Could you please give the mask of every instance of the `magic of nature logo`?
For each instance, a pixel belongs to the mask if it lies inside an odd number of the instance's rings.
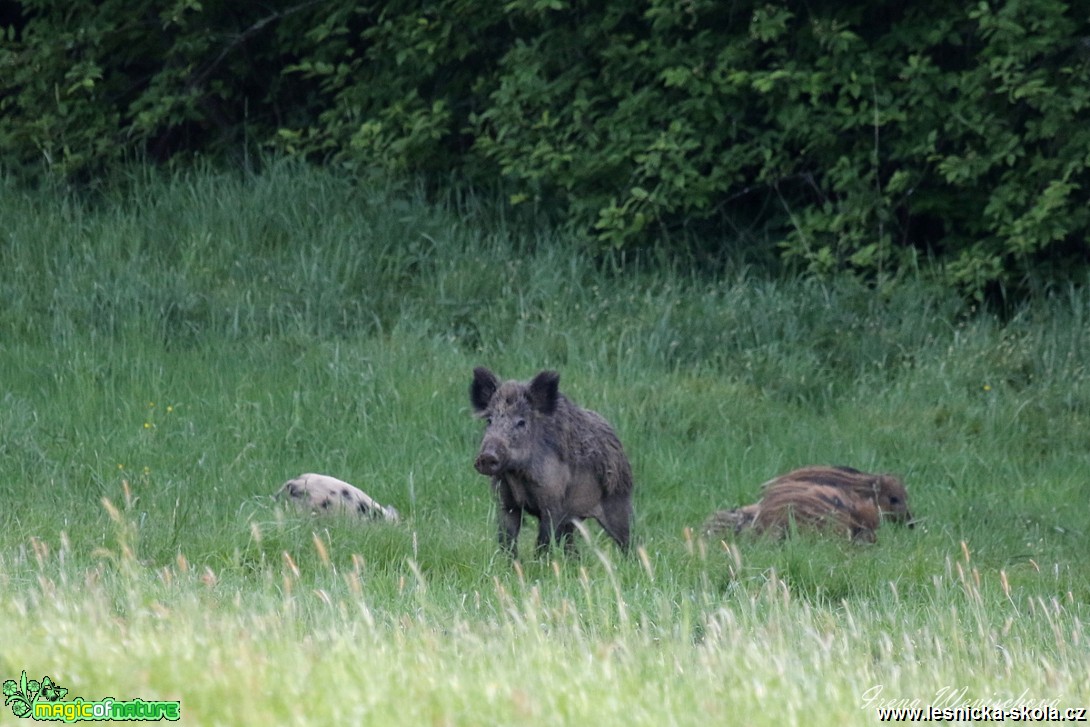
[[[69,701],[63,701],[70,690],[55,683],[47,675],[40,680],[28,680],[24,669],[19,680],[9,679],[3,682],[2,692],[5,699],[4,706],[10,706],[14,716],[42,721],[156,721],[164,719],[174,721],[180,720],[181,706],[179,701],[118,700],[111,697],[92,701],[77,697]]]

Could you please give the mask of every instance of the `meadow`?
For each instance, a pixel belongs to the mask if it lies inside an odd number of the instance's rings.
[[[1090,707],[1090,550],[1086,506],[1090,498],[1090,292],[1073,286],[998,317],[920,279],[877,287],[774,276],[739,262],[700,272],[670,259],[592,257],[569,237],[468,194],[429,199],[411,185],[346,179],[330,172],[276,163],[260,174],[198,172],[165,176],[141,168],[88,194],[1,182],[0,242],[0,680],[49,677],[74,697],[181,701],[182,723],[200,725],[333,724],[867,725],[879,722],[877,707]],[[628,451],[636,479],[635,553],[624,558],[593,522],[575,552],[512,562],[497,550],[492,493],[472,464],[482,425],[471,416],[467,391],[476,364],[524,380],[545,367],[561,372],[561,391],[612,421]],[[874,546],[804,535],[780,543],[743,537],[709,543],[696,532],[711,511],[755,501],[760,482],[804,464],[845,464],[904,477],[918,523],[913,529],[885,524]],[[285,512],[271,497],[284,480],[309,470],[341,477],[402,512],[397,525]],[[522,552],[530,554],[534,527],[525,527]],[[0,724],[20,723],[5,706]]]

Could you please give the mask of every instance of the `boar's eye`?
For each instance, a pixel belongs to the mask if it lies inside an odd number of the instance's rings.
[[[491,426],[492,424],[492,417],[488,415],[485,419],[486,425]]]
[[[901,500],[899,497],[895,496],[891,496],[890,498],[890,502],[892,505],[896,505],[900,504]]]
[[[527,423],[525,419],[520,418],[515,421],[515,427],[519,429],[524,428]]]

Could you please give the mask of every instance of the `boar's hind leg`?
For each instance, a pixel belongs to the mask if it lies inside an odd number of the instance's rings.
[[[630,540],[630,525],[632,513],[630,494],[626,493],[605,498],[601,503],[599,510],[595,515],[602,527],[617,543],[624,552],[628,552]]]

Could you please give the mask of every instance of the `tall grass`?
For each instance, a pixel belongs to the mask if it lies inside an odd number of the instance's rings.
[[[591,258],[565,236],[501,217],[470,196],[432,203],[410,188],[351,180],[287,164],[254,176],[205,172],[164,178],[143,169],[94,198],[5,186],[0,200],[0,513],[0,679],[48,675],[77,695],[182,699],[183,718],[195,724],[323,723],[564,724],[591,718],[607,724],[871,724],[881,700],[938,703],[954,689],[966,700],[1043,699],[1071,708],[1090,704],[1085,624],[1090,587],[1086,517],[1090,411],[1086,292],[1078,288],[999,320],[919,281],[879,292],[857,285],[774,280],[743,267],[713,276]],[[624,560],[593,524],[577,554],[512,564],[496,551],[491,493],[470,465],[480,431],[466,404],[471,368],[479,363],[520,379],[548,366],[562,371],[562,390],[613,421],[631,456],[637,480],[637,554]],[[691,533],[712,510],[754,500],[760,481],[807,463],[839,463],[904,475],[920,523],[914,530],[885,526],[871,548],[820,540],[703,542]],[[314,518],[283,511],[269,497],[282,481],[307,470],[346,478],[404,514],[397,526]]]

